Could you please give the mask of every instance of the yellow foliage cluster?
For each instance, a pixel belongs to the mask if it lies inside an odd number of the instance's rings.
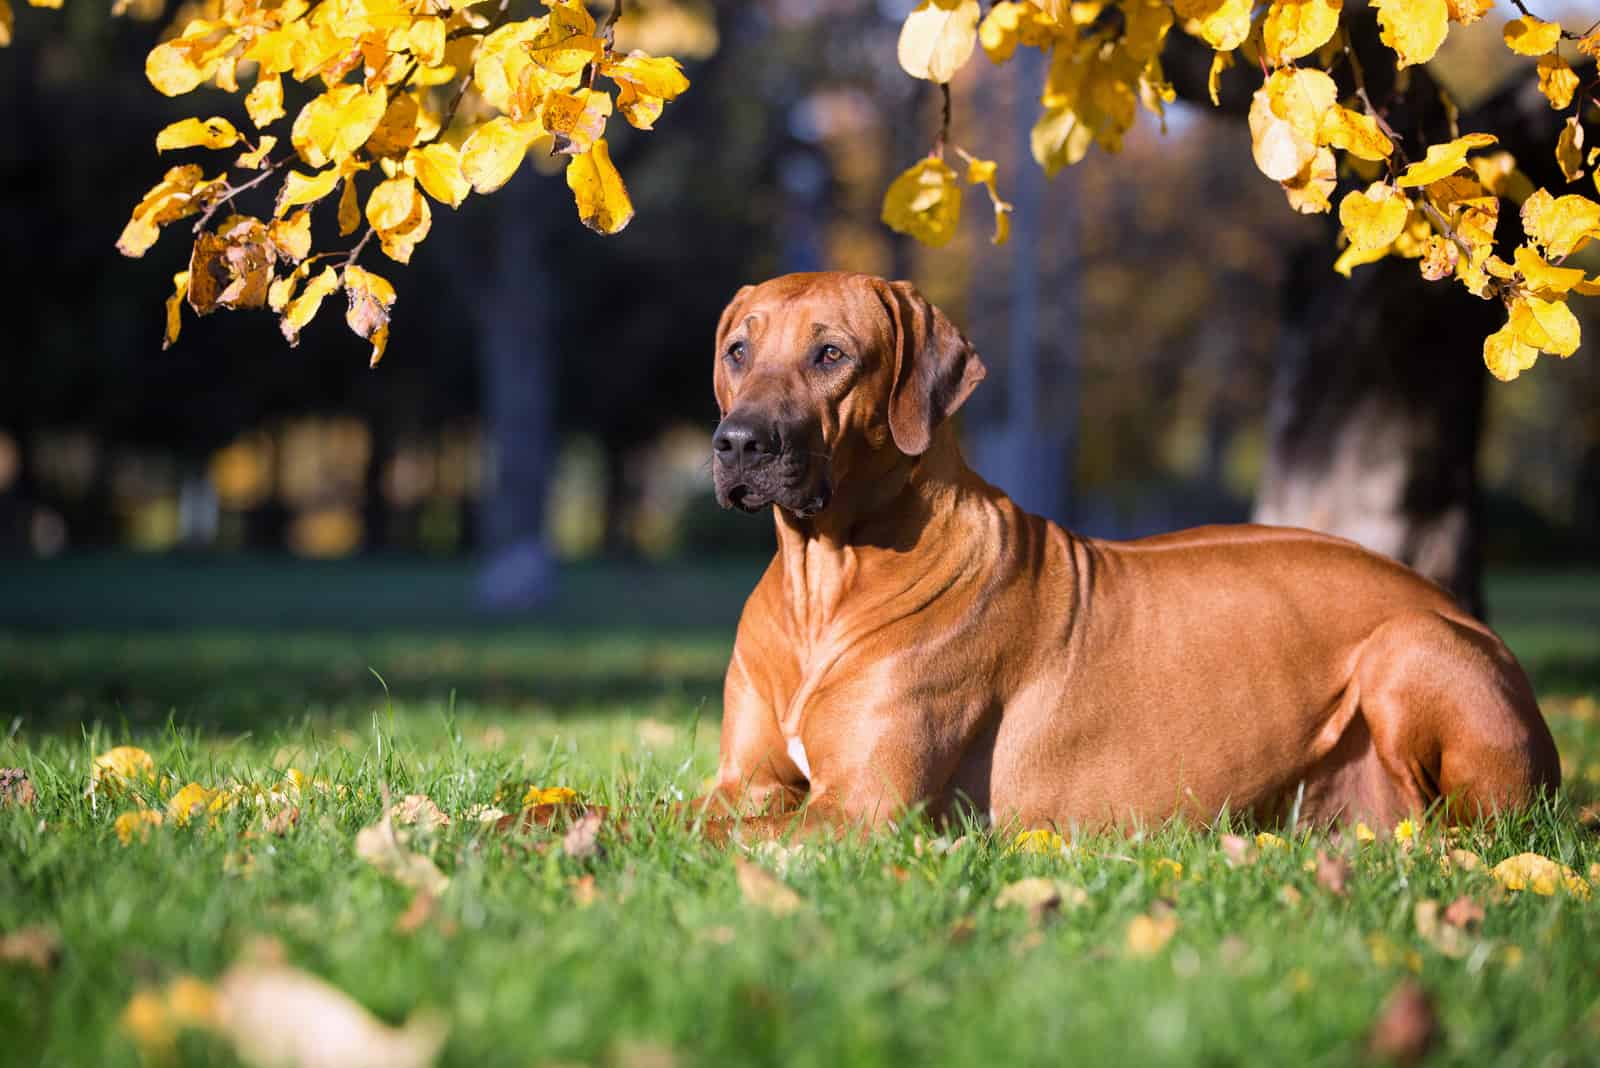
[[[1006,63],[1023,47],[1038,48],[1050,57],[1031,141],[1034,157],[1049,175],[1082,159],[1093,144],[1116,153],[1142,108],[1160,115],[1175,94],[1162,72],[1161,53],[1173,25],[1214,49],[1210,90],[1216,104],[1221,74],[1240,58],[1263,73],[1248,113],[1257,169],[1281,186],[1293,211],[1309,214],[1332,212],[1341,180],[1355,185],[1337,201],[1343,249],[1333,265],[1341,274],[1392,255],[1419,260],[1420,273],[1432,282],[1452,277],[1477,297],[1503,301],[1508,323],[1484,342],[1484,362],[1499,379],[1512,380],[1544,353],[1569,356],[1579,348],[1579,323],[1566,303],[1571,295],[1600,295],[1600,282],[1561,262],[1600,234],[1600,204],[1584,195],[1537,190],[1490,133],[1467,133],[1413,155],[1366,92],[1363,73],[1344,36],[1345,0],[997,0],[980,19],[978,0],[921,0],[902,25],[898,59],[909,74],[941,84],[947,97],[945,122],[931,153],[894,180],[884,199],[883,220],[894,229],[936,246],[949,242],[960,219],[961,185],[944,157],[949,125],[948,82],[980,46],[993,63]],[[1580,35],[1533,16],[1519,3],[1520,16],[1504,25],[1503,42],[1517,55],[1534,58],[1538,89],[1556,111],[1572,109],[1554,153],[1568,184],[1590,169],[1600,190],[1599,147],[1584,153],[1583,108],[1591,102],[1561,48],[1566,41],[1581,55],[1600,56],[1600,23]],[[1380,39],[1401,69],[1431,61],[1452,29],[1476,22],[1494,7],[1494,0],[1374,0]],[[1495,234],[1503,202],[1520,209],[1526,240],[1507,261],[1496,253]],[[992,163],[982,172],[1001,217],[996,239],[1003,242],[1008,205],[998,199]],[[1354,91],[1342,98],[1333,74],[1345,72]]]
[[[386,256],[403,265],[432,230],[433,201],[456,209],[470,193],[489,194],[510,181],[531,149],[567,157],[566,178],[582,222],[604,235],[619,232],[633,217],[633,207],[604,135],[613,114],[646,131],[689,85],[676,59],[615,51],[612,31],[620,3],[602,26],[580,0],[544,0],[544,14],[511,22],[507,0],[205,0],[185,8],[190,17],[146,58],[146,75],[158,92],[174,97],[207,86],[242,95],[254,138],[222,116],[185,118],[159,131],[157,152],[199,148],[240,153],[212,177],[201,164],[174,165],[136,207],[116,246],[127,256],[143,256],[170,223],[198,215],[188,269],[177,274],[167,306],[165,344],[177,340],[184,304],[201,316],[218,309],[267,308],[278,315],[283,336],[293,346],[328,297],[344,291],[349,329],[370,343],[373,366],[384,353],[396,292],[390,281],[356,264],[373,238]],[[237,213],[236,197],[277,179],[270,219]],[[354,242],[338,250],[318,250],[312,216],[325,201],[337,205],[323,225]],[[0,26],[9,27],[9,8],[0,0]]]

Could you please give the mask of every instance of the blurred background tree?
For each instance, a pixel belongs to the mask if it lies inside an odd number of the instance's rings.
[[[707,486],[710,342],[718,310],[737,285],[782,271],[833,267],[911,278],[964,324],[995,373],[963,419],[978,467],[1028,504],[1092,535],[1133,536],[1196,522],[1260,517],[1345,532],[1421,567],[1474,605],[1481,561],[1595,562],[1600,541],[1600,374],[1591,358],[1546,362],[1537,373],[1486,391],[1473,304],[1435,287],[1414,295],[1384,271],[1417,274],[1411,263],[1360,268],[1349,283],[1331,272],[1332,245],[1323,221],[1294,216],[1252,163],[1236,90],[1218,108],[1171,105],[1165,135],[1143,127],[1118,158],[1099,155],[1047,182],[1025,160],[1038,72],[974,61],[954,82],[958,141],[999,162],[1018,210],[1014,242],[996,250],[977,211],[948,248],[927,251],[889,232],[877,219],[883,188],[925,149],[939,101],[891,62],[905,1],[777,0],[752,3],[638,2],[618,27],[619,44],[682,57],[695,87],[672,105],[669,128],[615,143],[639,214],[624,234],[602,240],[576,221],[559,177],[527,167],[496,197],[469,198],[395,278],[403,324],[375,373],[333,315],[312,324],[299,348],[287,349],[268,314],[199,319],[164,353],[159,312],[175,266],[159,249],[134,262],[112,249],[128,208],[166,167],[149,149],[152,132],[191,111],[149,90],[142,63],[167,17],[133,22],[75,2],[56,12],[19,8],[14,43],[0,54],[0,81],[11,104],[0,116],[6,353],[0,364],[0,548],[43,557],[76,550],[288,552],[309,556],[479,553],[485,604],[517,611],[547,596],[555,561],[605,555],[662,559],[764,552],[771,530],[716,511]],[[1429,70],[1461,103],[1465,130],[1482,108],[1542,120],[1503,84],[1529,77],[1492,33],[1455,35]],[[1171,72],[1184,97],[1195,97],[1193,75],[1175,58]],[[462,285],[491,264],[492,290]],[[1371,287],[1391,294],[1372,317]]]

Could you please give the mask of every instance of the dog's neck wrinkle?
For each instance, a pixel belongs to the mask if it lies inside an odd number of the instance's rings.
[[[887,475],[866,479],[861,492],[837,494],[826,511],[804,519],[775,508],[780,568],[796,638],[808,649],[823,645],[844,618],[854,611],[895,614],[892,602],[905,601],[909,612],[925,604],[943,590],[928,590],[927,575],[961,576],[982,573],[977,558],[989,548],[980,540],[957,535],[969,505],[984,507],[991,492],[965,465],[952,428],[941,427],[928,451],[918,458],[902,457]],[[874,591],[870,604],[850,597],[858,584]]]

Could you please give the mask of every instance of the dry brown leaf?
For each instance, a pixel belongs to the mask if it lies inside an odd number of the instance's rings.
[[[591,874],[586,874],[581,877],[567,880],[572,891],[574,903],[580,908],[586,908],[592,905],[600,896],[596,884],[595,876]]]
[[[1485,917],[1485,911],[1481,905],[1470,896],[1461,895],[1444,910],[1443,919],[1447,924],[1470,932],[1475,931],[1481,924]]]
[[[1024,910],[1035,925],[1050,921],[1064,908],[1068,910],[1075,909],[1086,902],[1088,895],[1082,888],[1060,881],[1042,877],[1030,877],[1009,884],[996,896],[994,904],[997,909],[1015,908]]]
[[[360,831],[356,839],[356,853],[361,858],[401,884],[416,890],[438,895],[448,886],[449,880],[428,858],[408,850],[394,830],[389,810],[386,808],[380,822]]]
[[[414,825],[424,832],[451,825],[450,818],[427,796],[419,794],[405,796],[393,809],[393,819],[397,824],[409,826]]]
[[[1225,834],[1220,837],[1219,844],[1230,866],[1237,867],[1253,864],[1256,857],[1256,848],[1250,840],[1242,836],[1231,834]]]
[[[241,963],[228,968],[217,984],[217,1031],[232,1042],[241,1060],[266,1068],[418,1068],[432,1063],[443,1043],[446,1028],[441,1018],[420,1012],[399,1029],[384,1024],[348,995],[313,975],[283,964]]]
[[[1332,894],[1343,897],[1347,891],[1347,883],[1352,871],[1351,865],[1342,856],[1329,854],[1319,849],[1316,858],[1316,879],[1319,885]]]
[[[1482,862],[1478,854],[1469,850],[1456,848],[1449,851],[1448,858],[1452,865],[1464,871],[1473,871],[1478,869]]]
[[[1453,959],[1461,959],[1471,949],[1472,941],[1461,926],[1451,924],[1443,921],[1439,902],[1430,899],[1416,903],[1413,910],[1414,924],[1420,937],[1442,954]]]
[[[0,963],[26,963],[42,971],[49,970],[60,955],[60,939],[51,929],[35,925],[18,929],[0,936]]]
[[[1393,989],[1381,1008],[1369,1042],[1369,1049],[1375,1056],[1385,1058],[1401,1065],[1410,1065],[1421,1061],[1439,1038],[1440,1025],[1431,997],[1415,980],[1406,979]]]
[[[300,817],[300,810],[298,806],[286,806],[262,818],[262,829],[267,833],[283,836],[296,826]]]
[[[30,807],[36,799],[36,793],[25,771],[18,768],[0,768],[0,807],[7,805],[14,804],[24,807]]]
[[[601,852],[598,840],[599,830],[604,818],[603,813],[598,811],[589,811],[573,823],[564,836],[562,844],[564,854],[574,859],[583,859],[596,856]]]
[[[948,933],[949,941],[953,944],[960,944],[969,940],[976,933],[976,921],[971,915],[959,917],[950,927]]]
[[[758,865],[736,857],[734,863],[739,887],[746,902],[779,916],[789,915],[799,910],[803,903],[799,895],[787,885]]]

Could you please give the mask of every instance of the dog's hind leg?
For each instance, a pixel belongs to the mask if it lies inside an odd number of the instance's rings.
[[[1409,809],[1417,812],[1443,797],[1452,822],[1473,821],[1503,809],[1524,806],[1559,785],[1560,772],[1556,748],[1524,672],[1500,639],[1476,622],[1420,610],[1385,622],[1363,643],[1356,668],[1361,713],[1370,729],[1375,753]]]

